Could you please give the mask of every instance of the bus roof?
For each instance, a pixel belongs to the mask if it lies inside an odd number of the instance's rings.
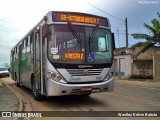
[[[21,42],[25,39],[26,39],[27,36],[32,33],[35,29],[39,25],[44,21],[50,18],[51,17],[53,23],[56,22],[75,22],[89,24],[93,24],[106,27],[110,27],[110,23],[108,19],[108,18],[103,17],[96,15],[86,13],[78,12],[61,11],[50,11],[40,20],[41,21],[37,23],[39,24],[36,24],[22,39],[11,49],[15,49],[13,48],[17,47],[17,45],[21,44]]]
[[[75,22],[88,24],[92,24],[108,27],[110,27],[110,23],[108,19],[108,18],[103,17],[96,15],[84,13],[78,12],[74,12],[58,11],[51,11],[47,14],[51,15],[50,14],[52,15],[52,21],[55,22]]]

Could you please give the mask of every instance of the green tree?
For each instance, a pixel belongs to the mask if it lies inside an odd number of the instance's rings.
[[[140,46],[140,49],[136,55],[138,56],[139,54],[143,53],[151,47],[155,45],[156,45],[160,46],[160,14],[158,11],[157,16],[158,14],[158,19],[155,19],[151,20],[152,26],[148,25],[149,24],[144,23],[144,27],[148,30],[149,34],[141,34],[139,33],[131,34],[132,37],[136,39],[143,39],[147,40]]]

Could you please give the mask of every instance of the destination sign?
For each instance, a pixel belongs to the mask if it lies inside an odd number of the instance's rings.
[[[84,58],[84,54],[82,53],[65,53],[64,55],[65,59],[69,59],[78,60],[83,60]]]
[[[100,19],[95,17],[85,16],[79,15],[65,14],[61,14],[60,16],[60,20],[63,21],[77,22],[85,23],[94,24],[99,24]]]
[[[105,26],[108,26],[108,19],[106,18],[101,17],[93,15],[81,13],[67,12],[53,12],[52,15],[53,22],[76,22],[80,23],[93,24]]]

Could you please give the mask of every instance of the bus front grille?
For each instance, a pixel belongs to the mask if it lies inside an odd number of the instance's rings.
[[[67,69],[67,71],[70,75],[75,76],[85,76],[96,75],[100,75],[103,70],[104,69]]]

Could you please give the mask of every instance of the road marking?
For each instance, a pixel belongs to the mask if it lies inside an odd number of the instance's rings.
[[[127,84],[123,83],[125,84],[121,83],[116,83],[114,84],[120,85],[129,86],[141,88],[150,89],[160,90],[160,88],[147,86],[143,86],[134,84],[129,84],[125,83]]]
[[[126,99],[132,100],[140,102],[147,104],[155,105],[156,106],[160,106],[160,102],[158,102],[151,100],[147,99],[149,100],[145,99],[139,98],[125,95],[117,93],[109,92],[110,93],[106,93],[104,94],[113,95],[117,97],[120,97]]]

